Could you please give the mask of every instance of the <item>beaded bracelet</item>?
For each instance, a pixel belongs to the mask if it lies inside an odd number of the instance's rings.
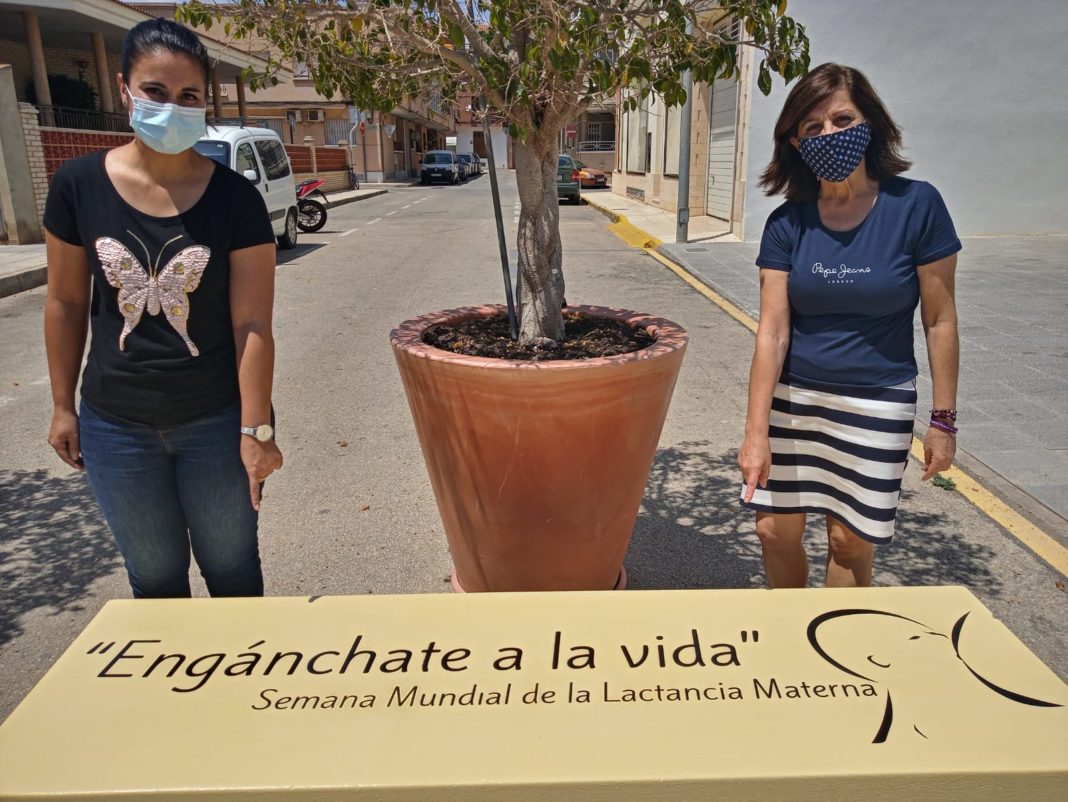
[[[932,419],[956,421],[957,417],[957,409],[931,409],[930,414]]]
[[[959,430],[954,426],[948,424],[934,418],[931,418],[929,426],[951,434],[957,434]]]

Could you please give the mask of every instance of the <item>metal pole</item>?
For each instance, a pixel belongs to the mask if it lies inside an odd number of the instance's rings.
[[[679,182],[677,208],[676,243],[685,243],[688,239],[690,168],[690,151],[692,123],[692,98],[693,90],[692,71],[686,70],[683,75],[682,82],[686,97],[681,113],[679,159]],[[686,29],[687,36],[693,36],[694,25],[692,20],[687,20]]]
[[[505,287],[510,333],[512,340],[518,339],[518,329],[510,273],[506,243],[492,142],[492,138],[489,125],[489,112],[485,97],[481,95],[480,102],[483,118],[483,130],[490,174],[491,188],[498,238],[499,249]]]
[[[369,181],[367,154],[367,135],[368,123],[366,117],[368,116],[366,111],[359,111],[360,121],[365,126],[361,131],[361,140],[362,160],[363,174],[365,184]]]

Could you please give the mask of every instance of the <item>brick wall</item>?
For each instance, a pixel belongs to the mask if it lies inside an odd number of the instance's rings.
[[[23,43],[6,40],[2,40],[3,56],[0,61],[11,64],[17,99],[20,103],[28,101],[25,90],[27,82],[32,78],[31,64],[28,49]]]
[[[133,134],[110,133],[61,129],[41,128],[40,139],[43,147],[44,163],[49,182],[55,172],[64,161],[104,149],[116,147],[127,143],[133,139]]]
[[[290,160],[291,168],[294,173],[315,173],[315,168],[313,167],[312,152],[312,147],[308,146],[287,144],[284,146]]]
[[[290,160],[292,169],[295,174],[313,174],[337,171],[347,171],[348,161],[346,152],[349,148],[334,146],[311,146],[286,144],[284,146]]]
[[[45,200],[48,192],[48,176],[40,131],[38,124],[36,107],[27,103],[19,103],[19,108],[30,171],[33,192],[39,220],[43,220]]]
[[[320,188],[323,192],[328,193],[336,191],[345,191],[351,189],[351,185],[348,172],[347,171],[321,172],[317,174],[296,174],[294,177],[296,183],[309,179],[317,178],[324,180],[324,185]]]
[[[38,109],[31,104],[20,102],[19,109],[25,141],[35,200],[39,216],[43,217],[44,207],[50,181],[58,168],[64,161],[101,150],[125,144],[133,138],[133,134],[127,134],[47,128],[41,127],[38,122]]]
[[[58,168],[64,161],[104,149],[123,145],[133,138],[133,134],[127,134],[47,128],[39,127],[37,108],[27,102],[19,105],[38,216],[42,219],[50,180]],[[317,171],[312,169],[313,159],[312,148],[308,146],[285,145],[297,181],[312,177],[325,179],[324,191],[344,190],[350,187],[345,148],[331,147],[314,147]]]
[[[334,147],[324,147],[320,148],[316,148],[316,155],[317,167],[319,171],[345,171],[347,167],[346,153],[344,148]]]

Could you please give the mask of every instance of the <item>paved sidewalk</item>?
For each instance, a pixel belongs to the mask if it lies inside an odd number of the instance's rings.
[[[961,343],[961,369],[958,395],[961,429],[959,439],[962,467],[975,473],[967,458],[972,457],[1018,490],[1055,514],[1044,518],[1063,533],[1068,517],[1068,277],[1063,270],[1068,236],[1038,237],[964,238],[957,271],[957,296]],[[621,196],[585,193],[584,200],[606,212],[627,217],[628,221],[662,242],[658,250],[755,319],[759,315],[759,292],[756,243],[706,241],[675,244],[675,216]],[[921,411],[930,408],[930,381],[925,344],[917,314],[916,337]],[[708,231],[707,223],[695,231]]]
[[[610,215],[624,215],[629,223],[644,231],[662,243],[674,243],[676,233],[676,217],[674,212],[668,212],[613,192],[609,188],[601,190],[582,190],[582,197],[587,203]],[[740,242],[735,236],[729,233],[729,225],[724,221],[708,216],[692,216],[689,222],[688,234],[690,242]]]
[[[44,244],[18,245],[8,245],[0,244],[0,298],[19,292],[46,284],[46,257]],[[363,200],[385,194],[390,186],[407,186],[407,184],[397,184],[383,185],[376,184],[356,190],[329,193],[327,197],[329,202],[328,208]]]
[[[360,201],[385,194],[389,191],[387,187],[380,185],[373,185],[371,186],[363,185],[360,189],[340,191],[327,193],[327,197],[329,202],[329,207]],[[392,186],[407,186],[405,185],[389,185]]]
[[[28,245],[0,245],[0,298],[44,284],[46,280],[46,260],[44,244],[32,244]]]

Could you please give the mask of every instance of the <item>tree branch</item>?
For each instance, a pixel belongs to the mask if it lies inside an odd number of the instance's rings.
[[[473,79],[477,86],[498,109],[512,118],[517,123],[525,126],[530,124],[530,120],[523,109],[512,108],[498,88],[490,85],[483,73],[473,61],[464,53],[433,42],[410,31],[403,32],[405,37],[414,48],[427,55],[436,56],[443,61],[453,64],[461,69],[469,78]]]
[[[454,22],[462,29],[469,44],[477,52],[480,57],[488,60],[503,61],[504,56],[493,51],[482,38],[478,30],[456,0],[446,0],[441,9],[442,16]]]

